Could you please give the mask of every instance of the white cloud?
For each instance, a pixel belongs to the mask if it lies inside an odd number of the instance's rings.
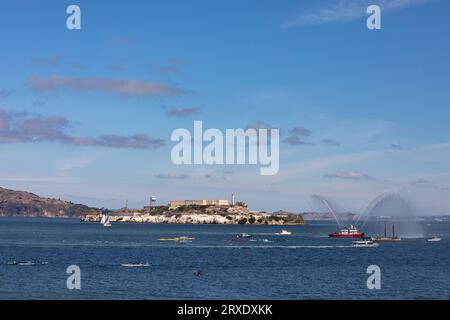
[[[318,9],[314,11],[301,13],[289,21],[284,26],[286,28],[305,25],[317,25],[334,22],[343,22],[355,20],[366,15],[366,9],[371,4],[379,5],[383,11],[390,11],[402,9],[427,3],[433,0],[379,0],[371,1],[367,0],[363,1],[359,0],[341,0],[329,6]]]
[[[352,171],[342,171],[338,172],[330,173],[323,176],[326,178],[342,179],[349,180],[368,180],[372,179],[368,174],[360,172]]]

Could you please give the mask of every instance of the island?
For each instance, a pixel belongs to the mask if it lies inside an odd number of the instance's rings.
[[[117,212],[108,212],[110,222],[154,223],[193,224],[232,224],[273,225],[304,225],[305,223],[301,215],[292,213],[277,214],[273,214],[262,211],[250,211],[245,203],[241,202],[234,204],[229,204],[208,203],[203,204],[193,203],[189,203],[173,206],[174,201],[165,206],[150,206],[140,210],[124,210]],[[91,214],[85,216],[81,221],[94,222],[99,222],[102,216],[98,214]],[[189,200],[195,203],[196,200]]]
[[[227,224],[270,225],[304,225],[305,222],[300,214],[284,212],[269,213],[264,211],[251,211],[244,202],[234,200],[230,203],[226,200],[172,200],[167,205],[147,206],[141,209],[133,209],[123,208],[119,210],[110,210],[103,208],[97,208],[58,199],[46,197],[42,197],[30,192],[12,190],[0,187],[0,216],[42,217],[51,218],[77,218],[85,222],[99,222],[103,215],[107,215],[110,222],[149,223],[199,224]]]

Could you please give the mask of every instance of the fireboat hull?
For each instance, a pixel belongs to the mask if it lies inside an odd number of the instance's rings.
[[[329,237],[336,238],[360,238],[364,237],[365,233],[360,233],[348,234],[344,234],[332,233],[334,234],[329,234]]]

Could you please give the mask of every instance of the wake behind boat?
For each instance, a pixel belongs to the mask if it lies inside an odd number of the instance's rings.
[[[192,237],[183,236],[179,236],[181,237],[167,238],[159,238],[158,241],[171,241],[181,243],[191,242],[196,239]]]
[[[253,236],[247,233],[242,233],[236,236],[238,237],[236,238],[241,239],[247,239],[252,237]]]
[[[13,266],[32,266],[43,265],[47,265],[48,263],[49,262],[33,261],[10,261],[6,263],[6,265]]]
[[[365,235],[364,233],[359,231],[355,226],[351,225],[349,226],[351,227],[344,229],[342,229],[331,234],[329,234],[329,237],[336,238],[361,238]]]
[[[121,265],[124,267],[128,267],[137,268],[144,267],[148,267],[151,265],[148,263],[126,263]]]

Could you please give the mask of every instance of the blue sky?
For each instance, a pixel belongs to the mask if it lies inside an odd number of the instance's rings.
[[[97,206],[120,207],[127,198],[132,206],[139,207],[147,203],[149,194],[156,195],[161,203],[177,198],[229,198],[232,191],[254,209],[306,211],[311,209],[310,194],[321,194],[332,199],[339,209],[362,212],[371,199],[385,191],[398,191],[411,200],[421,214],[450,213],[450,128],[450,58],[450,2],[441,0],[309,1],[135,1],[2,1],[0,13],[0,33],[2,42],[0,72],[0,185]],[[194,120],[202,120],[205,127],[225,129],[268,126],[281,129],[280,174],[260,177],[258,166],[174,166],[170,159],[170,133],[177,128],[192,128]],[[374,2],[382,7],[382,30],[371,31],[366,28],[365,8]],[[82,12],[82,30],[66,29],[66,6],[78,4]],[[126,94],[120,91],[120,84],[131,84]]]

